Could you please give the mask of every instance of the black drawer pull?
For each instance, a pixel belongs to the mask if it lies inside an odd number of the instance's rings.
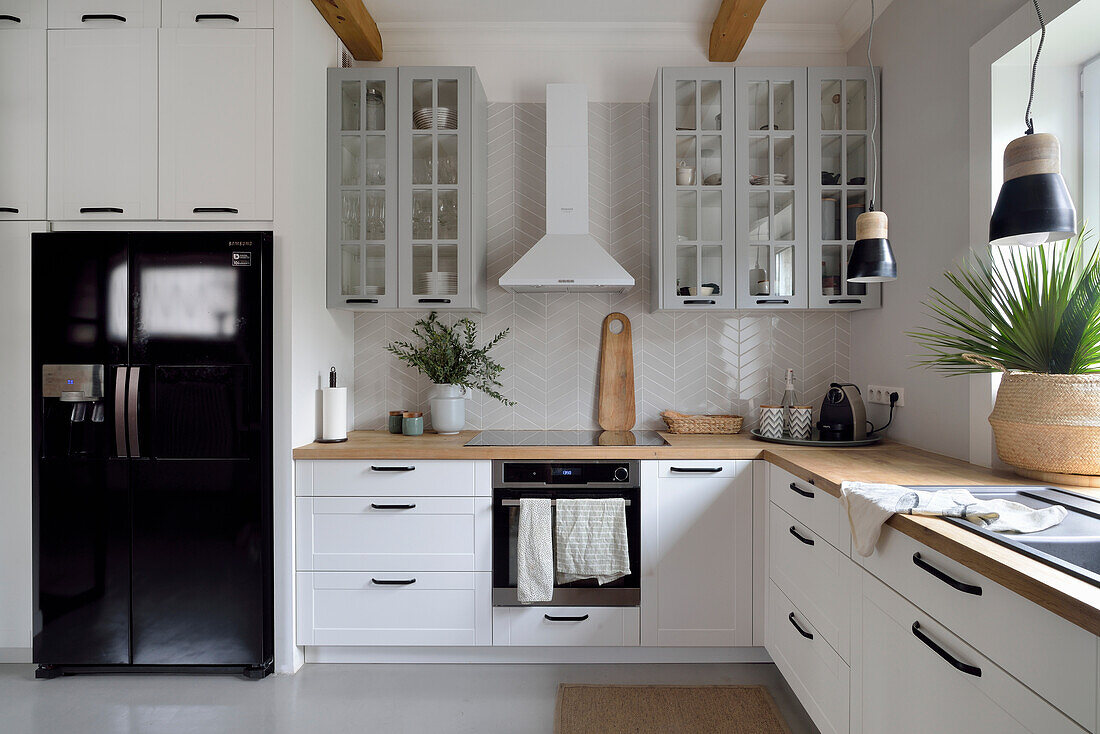
[[[361,303],[372,304],[376,304],[379,302],[378,299],[363,298],[353,298],[351,299],[346,299],[345,302],[347,304],[357,304]]]
[[[862,299],[856,298],[840,298],[838,299],[830,299],[828,304],[858,304],[862,303]]]
[[[195,17],[195,22],[200,22],[208,20],[228,20],[234,22],[240,22],[240,18],[232,14],[222,13],[212,13],[208,14],[197,14]]]
[[[716,301],[712,300],[702,299],[689,299],[683,301],[684,305],[716,305]]]
[[[417,506],[414,504],[381,504],[371,503],[370,506],[372,509],[383,510],[402,510],[413,509]]]
[[[586,614],[579,616],[553,616],[548,614],[544,614],[544,618],[548,621],[555,622],[581,622],[589,619],[590,614]]]
[[[770,304],[789,304],[789,299],[757,299],[755,303],[759,305]]]
[[[451,303],[451,299],[441,298],[420,298],[417,302],[426,304],[431,303],[447,304]]]
[[[921,557],[920,552],[913,553],[913,563],[939,580],[961,592],[978,596],[982,596],[982,589],[980,586],[968,584],[955,579],[931,565]]]
[[[235,214],[239,213],[238,208],[226,207],[193,207],[193,213],[228,213]]]
[[[380,579],[372,578],[371,580],[372,584],[379,585],[399,585],[404,586],[413,584],[416,580],[415,578],[409,579]]]
[[[81,22],[86,22],[90,20],[112,20],[125,23],[127,20],[124,16],[116,14],[106,13],[108,14],[86,14],[81,16]]]
[[[371,465],[370,470],[378,472],[406,472],[415,470],[415,466],[377,466]]]
[[[9,207],[3,206],[5,207],[0,207],[0,212],[11,213],[18,213],[20,209],[13,207]]]
[[[717,473],[722,471],[722,467],[670,467],[670,472],[677,473]]]
[[[963,662],[957,659],[922,632],[921,633],[919,622],[914,621],[912,628],[913,634],[942,658],[958,670],[969,675],[981,678],[982,672],[980,668]]]
[[[78,213],[123,213],[124,209],[117,207],[81,207]]]
[[[806,631],[800,626],[796,620],[793,612],[791,612],[788,617],[790,622],[799,633],[801,635],[805,638],[811,640],[815,639],[812,633]]]
[[[789,486],[789,488],[804,497],[811,498],[815,497],[815,493],[810,491],[804,490],[792,482]]]
[[[801,535],[797,530],[795,526],[791,526],[789,530],[790,534],[792,535],[804,544],[811,546],[815,546],[815,542],[813,539],[807,538]]]
[[[13,22],[17,23],[21,23],[21,19],[17,16],[6,14],[0,14],[0,20]]]

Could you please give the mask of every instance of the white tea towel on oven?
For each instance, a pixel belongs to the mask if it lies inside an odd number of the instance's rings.
[[[1068,511],[1059,505],[1038,509],[1002,499],[980,500],[964,489],[920,490],[896,485],[858,482],[843,482],[841,500],[848,512],[854,547],[861,556],[871,556],[880,534],[882,525],[895,513],[963,518],[992,532],[1008,532],[1029,533],[1044,530],[1063,522]]]
[[[517,533],[517,593],[519,604],[545,603],[552,600],[554,587],[554,558],[552,540],[552,512],[550,499],[520,499]]]
[[[602,499],[558,499],[556,507],[556,524],[557,578],[559,583],[567,583],[583,579],[594,578],[602,585],[630,574],[629,547],[626,523],[624,498]]]

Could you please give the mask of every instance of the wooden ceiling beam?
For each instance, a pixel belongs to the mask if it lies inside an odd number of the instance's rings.
[[[723,0],[711,30],[708,59],[712,62],[732,62],[737,59],[745,44],[764,4],[765,0]]]
[[[383,46],[381,36],[377,25],[361,0],[311,0],[315,6],[343,43],[354,59],[361,61],[381,61],[383,56]]]

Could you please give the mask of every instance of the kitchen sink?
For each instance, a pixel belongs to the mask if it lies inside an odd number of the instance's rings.
[[[979,499],[1003,499],[1017,502],[1038,509],[1060,504],[1069,511],[1066,519],[1058,525],[1043,531],[1027,534],[992,532],[961,518],[944,518],[960,526],[1100,587],[1100,500],[1077,493],[1051,487],[962,487]],[[923,490],[954,489],[959,487],[918,487]]]

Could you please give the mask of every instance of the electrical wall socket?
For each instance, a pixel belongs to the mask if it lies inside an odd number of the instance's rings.
[[[904,388],[893,387],[874,385],[869,385],[866,396],[867,403],[890,405],[890,393],[897,392],[899,397],[894,407],[900,407],[905,405],[905,393]]]

